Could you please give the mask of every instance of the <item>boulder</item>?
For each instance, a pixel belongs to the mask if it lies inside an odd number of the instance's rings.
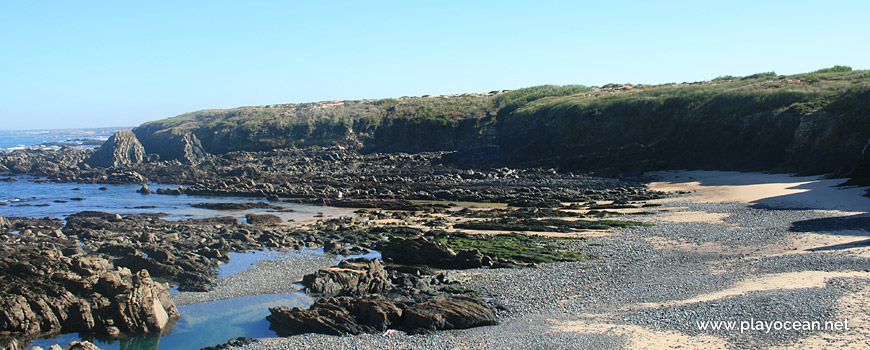
[[[478,299],[466,296],[456,295],[442,295],[430,299],[422,303],[413,304],[404,310],[402,318],[403,328],[412,333],[417,333],[437,330],[460,329],[499,324],[494,310],[490,306]]]
[[[275,225],[280,224],[284,221],[279,217],[272,214],[246,214],[246,220],[249,225]]]
[[[142,186],[137,192],[144,195],[148,195],[152,193],[153,193],[150,189],[147,184],[143,184]]]
[[[145,149],[133,133],[129,130],[120,130],[113,135],[90,156],[86,161],[87,164],[94,167],[115,167],[124,166],[142,163],[145,157]]]

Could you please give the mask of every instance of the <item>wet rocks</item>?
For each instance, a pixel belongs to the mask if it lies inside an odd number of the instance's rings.
[[[445,244],[431,241],[424,237],[418,237],[407,239],[399,237],[392,237],[389,241],[383,244],[381,248],[382,255],[385,260],[403,264],[416,265],[427,265],[435,267],[452,268],[478,268],[492,265],[492,259],[476,250],[461,251],[458,254]]]
[[[87,164],[94,167],[116,167],[125,166],[142,163],[145,158],[145,149],[131,130],[120,130],[113,135],[86,160]]]

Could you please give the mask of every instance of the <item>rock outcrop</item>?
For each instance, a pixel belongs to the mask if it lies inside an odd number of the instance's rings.
[[[20,336],[25,336],[61,332],[73,332],[96,333],[114,337],[124,333],[148,333],[159,332],[168,327],[179,315],[166,287],[153,281],[146,269],[134,274],[125,268],[117,268],[110,262],[102,258],[81,256],[70,258],[55,250],[40,251],[35,249],[6,257],[0,261],[0,291],[0,332]]]
[[[364,259],[342,260],[337,267],[320,270],[312,274],[304,276],[302,283],[308,293],[324,296],[358,296],[377,293],[382,293],[389,290],[393,287],[388,274],[379,259],[370,260]]]
[[[347,334],[374,333],[382,332],[388,329],[400,329],[412,333],[423,333],[437,330],[458,329],[497,324],[498,320],[493,309],[485,303],[477,299],[465,296],[451,295],[436,296],[422,303],[413,303],[390,299],[380,295],[374,294],[358,297],[346,297],[326,298],[316,301],[309,309],[281,307],[270,308],[271,315],[267,316],[273,330],[282,336],[311,332],[336,335]]]
[[[321,297],[309,309],[281,307],[271,308],[271,315],[267,317],[271,324],[270,328],[282,336],[310,332],[339,335],[344,334],[375,333],[391,328],[416,333],[445,329],[455,329],[497,324],[497,319],[494,310],[484,302],[476,298],[458,295],[447,295],[432,288],[444,283],[451,283],[444,273],[436,277],[384,269],[380,259],[369,260],[360,258],[343,261],[336,267],[325,269],[305,276],[302,282],[307,292]]]
[[[182,164],[197,165],[207,157],[207,153],[203,149],[201,143],[193,133],[187,132],[180,136],[175,143],[175,156],[171,159],[178,159]]]
[[[129,130],[120,130],[112,136],[94,153],[86,160],[87,164],[94,167],[115,167],[124,166],[142,163],[145,159],[145,149],[134,134]]]
[[[208,158],[208,154],[203,148],[199,139],[192,132],[174,131],[165,130],[161,132],[153,133],[144,132],[139,128],[132,130],[142,141],[146,151],[150,154],[154,154],[158,155],[160,160],[176,160],[183,164],[190,165],[197,165]]]
[[[385,260],[403,264],[418,265],[426,265],[435,267],[452,268],[476,268],[490,266],[492,265],[492,259],[477,250],[467,250],[456,253],[449,247],[443,243],[433,242],[423,237],[418,237],[407,239],[399,237],[392,237],[390,241],[382,245],[381,250]]]

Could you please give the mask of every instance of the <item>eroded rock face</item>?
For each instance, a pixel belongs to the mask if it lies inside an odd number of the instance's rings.
[[[116,336],[122,332],[131,333],[145,333],[158,332],[169,326],[179,315],[166,287],[153,281],[146,269],[133,274],[127,268],[117,268],[110,262],[102,258],[81,256],[73,258],[66,257],[56,250],[39,250],[36,249],[5,257],[0,262],[0,332],[22,336],[60,332],[88,332]]]
[[[153,154],[158,155],[160,160],[165,160],[167,161],[176,160],[182,164],[189,165],[197,165],[208,158],[208,154],[203,148],[198,138],[191,132],[177,132],[166,131],[152,134],[136,131],[138,136],[142,139],[144,145],[149,154]]]
[[[133,133],[129,130],[120,130],[111,137],[94,153],[85,161],[88,165],[96,167],[115,167],[124,166],[142,163],[145,159],[145,149]]]

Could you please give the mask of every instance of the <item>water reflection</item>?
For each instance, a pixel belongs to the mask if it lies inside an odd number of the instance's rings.
[[[104,350],[150,350],[197,349],[207,346],[213,346],[241,336],[256,338],[276,337],[276,332],[269,330],[269,323],[265,318],[269,313],[268,308],[283,305],[291,307],[308,307],[313,303],[313,299],[301,292],[250,296],[179,306],[178,308],[182,316],[165,335],[146,335],[111,341],[94,340],[95,344]],[[33,341],[30,345],[47,348],[55,343],[64,346],[70,342],[88,338],[73,334],[66,334],[56,338]]]

